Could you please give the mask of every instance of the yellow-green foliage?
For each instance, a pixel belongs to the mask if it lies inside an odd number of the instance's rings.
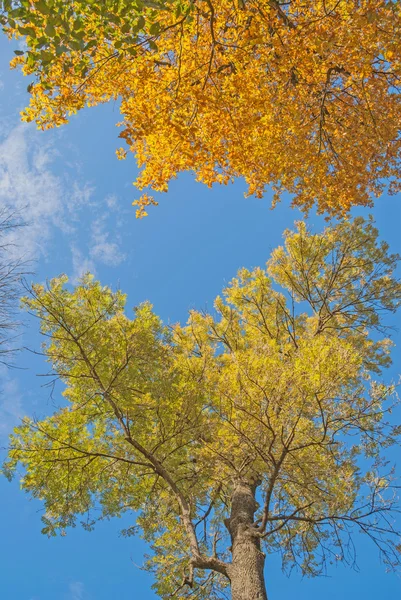
[[[239,479],[256,484],[260,507],[253,530],[266,542],[268,551],[281,550],[285,564],[297,563],[306,574],[316,574],[332,552],[346,561],[347,536],[352,526],[374,534],[391,564],[397,561],[390,542],[384,538],[380,517],[392,508],[391,474],[380,470],[383,449],[393,442],[399,431],[388,426],[385,415],[394,401],[394,388],[370,379],[389,363],[390,342],[383,334],[382,313],[395,310],[401,299],[401,286],[393,276],[397,257],[388,253],[387,245],[378,243],[373,223],[356,218],[313,236],[301,222],[294,232],[285,232],[285,245],[274,251],[266,269],[242,270],[216,301],[213,315],[193,311],[186,326],[164,327],[147,302],[136,309],[133,320],[124,313],[125,296],[102,286],[88,275],[72,290],[64,277],[52,281],[48,287],[34,286],[24,305],[40,318],[42,331],[46,336],[44,348],[55,375],[65,383],[66,406],[40,422],[28,419],[13,434],[7,467],[10,475],[18,461],[26,467],[22,487],[46,504],[44,532],[53,535],[82,518],[86,527],[91,527],[95,507],[106,517],[135,510],[137,524],[154,550],[147,566],[156,572],[156,589],[162,597],[186,598],[194,589],[181,585],[195,564],[195,588],[199,598],[217,598],[227,582],[218,569],[231,558],[224,520],[229,515],[232,489]]]

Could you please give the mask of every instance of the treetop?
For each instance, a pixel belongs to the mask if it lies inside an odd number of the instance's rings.
[[[256,517],[245,524],[249,535],[264,544],[267,552],[280,552],[285,568],[297,566],[307,575],[317,575],[337,558],[354,564],[352,533],[359,529],[376,543],[389,567],[398,565],[397,534],[390,516],[396,507],[393,471],[384,458],[385,449],[396,442],[401,431],[387,418],[397,400],[394,385],[375,380],[378,372],[389,364],[390,341],[386,334],[385,312],[395,310],[401,301],[401,285],[395,274],[398,257],[379,241],[373,223],[360,219],[330,227],[320,234],[311,234],[303,222],[285,234],[284,246],[274,250],[266,268],[242,269],[215,303],[214,313],[192,311],[187,324],[166,328],[147,302],[136,308],[132,319],[124,313],[125,295],[105,287],[88,275],[72,289],[64,277],[31,288],[23,304],[39,318],[45,339],[43,350],[50,365],[49,377],[64,381],[66,403],[45,419],[25,419],[12,436],[6,471],[10,477],[19,462],[25,467],[21,487],[45,504],[44,532],[52,536],[80,523],[90,530],[98,520],[131,511],[137,522],[125,535],[140,531],[154,550],[146,565],[156,573],[155,589],[163,597],[189,598],[195,589],[201,598],[221,598],[232,572],[230,537],[235,541],[239,526],[234,517],[237,494],[255,494],[250,511]]]

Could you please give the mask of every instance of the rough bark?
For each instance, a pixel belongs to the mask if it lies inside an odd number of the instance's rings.
[[[255,500],[255,487],[247,483],[239,482],[236,486],[233,493],[231,514],[226,524],[232,538],[232,562],[229,568],[229,575],[231,583],[232,600],[267,600],[267,596],[264,578],[264,568],[265,556],[260,547],[260,540],[255,533],[253,525],[257,504]]]

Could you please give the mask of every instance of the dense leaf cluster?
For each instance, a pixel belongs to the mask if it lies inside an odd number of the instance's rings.
[[[143,170],[136,183],[140,187],[163,192],[178,173],[189,170],[204,184],[225,183],[242,176],[248,184],[248,194],[262,195],[271,184],[277,201],[285,190],[293,194],[294,203],[307,211],[316,203],[319,211],[343,215],[352,205],[370,205],[388,183],[390,191],[398,191],[400,182],[401,58],[399,39],[401,31],[401,3],[381,0],[320,0],[316,2],[264,0],[133,0],[74,0],[65,4],[59,0],[2,1],[2,23],[9,36],[25,39],[27,50],[18,50],[12,65],[21,65],[26,75],[33,75],[31,104],[22,115],[25,120],[33,120],[43,128],[61,125],[82,108],[115,99],[121,100],[122,136]],[[143,216],[154,199],[145,193],[138,203],[138,216]]]
[[[133,320],[124,314],[125,296],[100,285],[89,276],[71,290],[65,277],[53,280],[48,288],[35,284],[24,305],[39,317],[45,338],[44,351],[51,366],[50,376],[64,381],[67,404],[43,420],[26,419],[14,433],[6,470],[10,476],[19,462],[25,466],[22,488],[45,503],[44,532],[53,535],[81,521],[89,530],[97,520],[131,512],[138,527],[154,551],[147,564],[156,574],[155,588],[163,598],[221,598],[235,564],[231,561],[235,492],[240,485],[256,492],[255,519],[246,525],[247,535],[265,545],[267,552],[281,552],[284,567],[298,566],[306,575],[319,574],[335,560],[356,561],[351,537],[357,529],[375,542],[389,567],[399,565],[398,540],[391,514],[395,507],[393,472],[384,457],[385,449],[398,440],[401,432],[386,419],[396,400],[394,388],[374,379],[389,362],[390,341],[385,334],[383,316],[401,303],[401,283],[393,276],[398,257],[389,253],[386,244],[377,242],[377,232],[371,223],[356,218],[313,236],[301,222],[294,232],[287,231],[284,246],[274,251],[266,269],[242,270],[215,303],[215,314],[193,311],[186,326],[164,327],[148,303],[136,308]]]

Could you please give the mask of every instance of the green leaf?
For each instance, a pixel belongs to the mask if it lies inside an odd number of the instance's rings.
[[[45,15],[47,15],[51,13],[50,9],[44,0],[40,0],[35,4],[35,8],[41,13]]]
[[[53,61],[54,57],[54,55],[53,53],[46,50],[42,50],[40,54],[41,60],[43,63],[44,64],[48,64]]]
[[[33,67],[35,64],[38,58],[38,56],[36,53],[32,52],[28,52],[27,65],[29,67]]]
[[[71,49],[78,51],[84,48],[84,45],[82,41],[75,40],[71,40],[68,42]]]
[[[121,19],[119,16],[112,13],[109,13],[108,18],[109,21],[117,25],[119,25],[121,21]]]
[[[50,40],[46,37],[42,37],[37,40],[36,47],[39,49],[46,45],[48,45],[49,41]]]
[[[24,55],[24,51],[20,50],[14,50],[14,54],[16,54],[18,56]]]
[[[54,37],[54,36],[56,32],[54,26],[50,23],[48,23],[45,29],[45,33],[50,37]]]
[[[69,49],[64,45],[57,45],[55,49],[56,56],[59,56],[69,51]]]
[[[151,25],[149,31],[151,35],[158,35],[160,31],[160,24],[156,22]]]
[[[19,33],[23,34],[21,35],[29,36],[33,38],[37,37],[36,36],[36,32],[34,28],[28,26],[28,27],[19,26],[18,29]]]
[[[84,23],[82,19],[76,19],[74,22],[73,29],[75,30],[79,30],[83,28],[84,27]]]
[[[98,42],[96,41],[98,40],[93,39],[88,42],[84,48],[84,50],[87,50],[96,46]]]
[[[84,39],[85,35],[85,31],[81,30],[79,31],[73,31],[72,34],[74,38],[80,41]]]

